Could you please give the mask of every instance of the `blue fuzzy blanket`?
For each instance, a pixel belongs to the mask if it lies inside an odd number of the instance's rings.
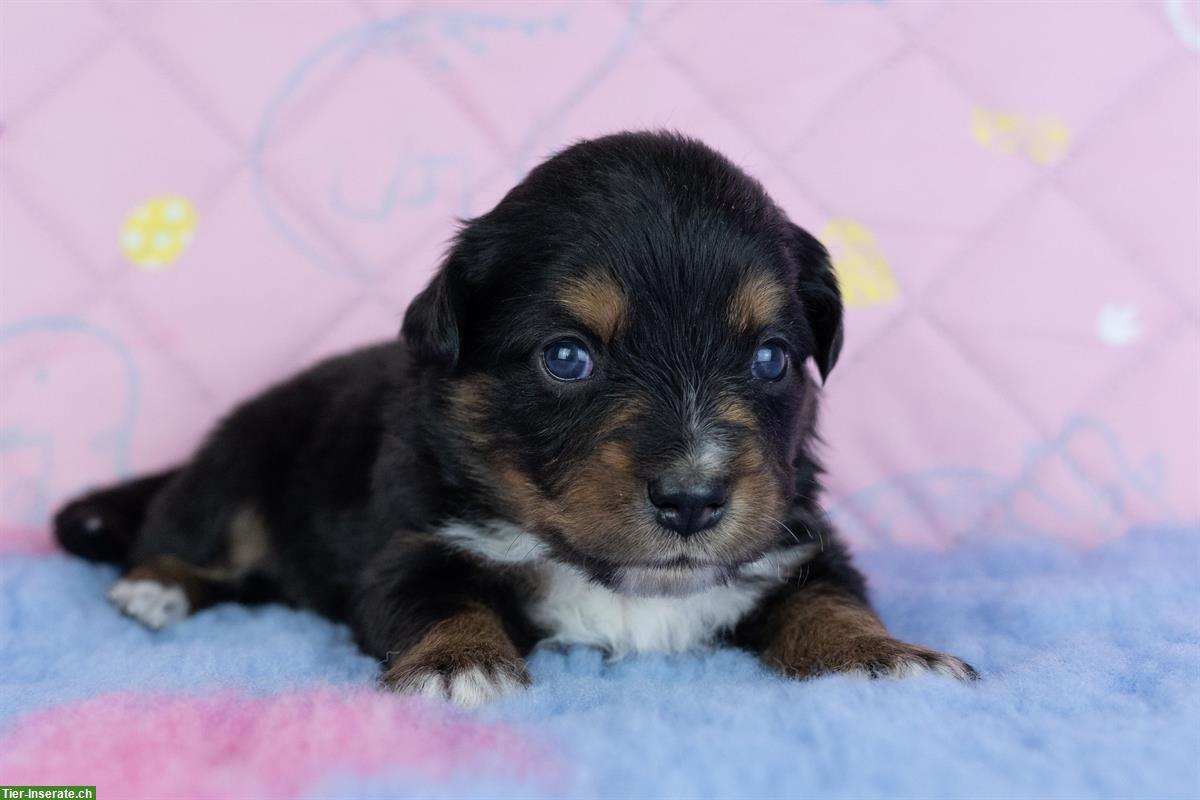
[[[346,630],[309,614],[277,607],[212,609],[161,633],[150,633],[111,611],[102,598],[115,572],[58,555],[9,555],[0,564],[0,784],[15,777],[62,783],[100,775],[102,797],[177,794],[334,797],[576,796],[581,797],[1025,797],[1200,798],[1200,529],[1142,530],[1085,553],[1047,542],[975,542],[946,553],[892,549],[861,556],[882,616],[897,635],[963,656],[984,673],[977,686],[935,678],[869,681],[844,676],[793,683],[766,673],[748,655],[728,650],[682,657],[638,657],[610,664],[594,650],[539,651],[532,657],[533,689],[469,714],[395,699],[368,689],[376,666],[354,649]],[[166,766],[147,771],[145,758]]]

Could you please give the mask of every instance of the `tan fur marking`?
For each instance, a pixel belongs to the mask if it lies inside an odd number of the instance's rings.
[[[155,557],[128,570],[122,578],[127,581],[148,580],[167,586],[176,586],[183,590],[188,600],[192,613],[211,603],[212,594],[210,581],[196,568],[175,556],[165,555]]]
[[[562,303],[570,313],[604,341],[608,341],[623,326],[626,314],[626,300],[620,288],[612,279],[605,275],[591,275],[584,278],[570,282],[562,293]]]
[[[593,555],[619,561],[629,556],[628,539],[647,532],[649,520],[629,501],[643,489],[634,474],[634,456],[625,442],[609,441],[600,445],[595,452],[573,472],[571,479],[556,497],[549,497],[539,491],[530,478],[509,461],[499,459],[495,468],[496,480],[517,521],[529,528],[555,531],[573,546]]]
[[[742,401],[735,399],[730,399],[721,403],[717,412],[717,416],[720,421],[745,428],[750,431],[757,431],[757,420],[749,409]]]
[[[835,672],[863,672],[871,676],[902,675],[911,671],[934,670],[951,672],[958,677],[974,677],[974,671],[962,661],[933,650],[894,639],[871,610],[853,597],[815,587],[810,590],[798,592],[785,600],[772,612],[769,622],[772,634],[761,656],[765,662],[792,677],[806,677]]]
[[[415,645],[396,659],[381,678],[383,684],[402,690],[418,677],[433,672],[449,675],[476,667],[490,674],[502,673],[523,685],[529,685],[531,681],[522,658],[505,632],[501,621],[497,614],[489,609],[479,606],[438,623],[429,629]]]
[[[482,376],[471,376],[458,381],[449,392],[449,414],[454,423],[454,431],[475,458],[468,458],[468,464],[476,478],[485,483],[489,480],[487,465],[481,461],[491,448],[492,437],[489,433],[486,416],[486,397],[495,389],[493,379]]]
[[[623,431],[635,417],[643,411],[642,403],[636,400],[629,400],[601,422],[598,432],[599,439],[605,441],[609,440]]]
[[[775,320],[782,309],[787,297],[787,288],[773,277],[763,272],[754,272],[742,280],[735,293],[729,309],[730,322],[739,330],[746,333],[754,333],[768,326]]]
[[[563,491],[558,505],[562,508],[560,530],[575,546],[582,546],[587,552],[601,555],[618,562],[630,555],[626,542],[629,536],[651,536],[649,516],[636,513],[637,504],[634,500],[643,494],[642,483],[635,477],[633,453],[625,442],[610,441],[601,445],[593,456],[584,462]]]
[[[538,527],[553,525],[555,521],[555,510],[540,494],[529,477],[512,464],[501,460],[496,469],[496,478],[501,490],[501,498],[510,508],[515,518],[521,523]]]
[[[451,414],[457,422],[475,426],[481,423],[484,417],[484,400],[487,394],[492,387],[492,379],[481,376],[471,376],[458,381],[452,388],[449,401]]]
[[[484,486],[495,487],[498,483],[494,462],[493,435],[487,419],[487,397],[496,390],[492,378],[476,375],[457,380],[453,385],[448,396],[448,415],[453,422],[452,431],[463,447],[463,465],[474,479]],[[500,482],[501,493],[497,500],[507,503],[508,499],[503,493],[504,485]]]
[[[264,519],[254,508],[246,507],[236,514],[230,526],[229,553],[229,572],[234,576],[240,576],[264,563],[270,553],[270,540]]]
[[[755,445],[743,449],[733,464],[735,477],[730,494],[732,500],[724,522],[736,533],[735,539],[739,547],[738,556],[748,556],[762,547],[764,541],[783,533],[781,521],[785,514],[785,506],[778,480],[766,467],[761,451]]]

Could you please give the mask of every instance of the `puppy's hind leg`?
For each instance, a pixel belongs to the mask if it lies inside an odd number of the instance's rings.
[[[173,556],[159,556],[132,568],[112,586],[107,597],[117,609],[148,627],[157,630],[180,620],[192,613],[214,603],[227,592],[221,582],[206,578],[200,570]]]
[[[254,443],[223,429],[198,454],[154,496],[126,559],[129,570],[110,590],[109,599],[118,609],[153,629],[161,628],[217,602],[246,599],[252,586],[255,600],[273,599],[263,589],[271,583],[272,563],[270,538],[262,508],[262,472],[253,461]]]
[[[218,564],[204,567],[192,564],[175,555],[157,555],[141,561],[113,585],[108,594],[109,601],[121,612],[156,630],[177,622],[191,614],[221,602],[259,603],[278,599],[277,589],[266,569],[266,542],[257,538],[263,533],[247,533],[244,519],[234,523],[230,539],[228,557]]]
[[[134,564],[112,588],[107,597],[116,608],[153,629],[160,629],[211,605],[226,601],[261,602],[277,598],[271,573],[269,536],[261,516],[248,506],[233,512],[228,504],[218,501],[219,494],[206,498],[207,502],[197,502],[198,494],[187,494],[189,480],[187,475],[167,491],[152,510],[129,562]]]

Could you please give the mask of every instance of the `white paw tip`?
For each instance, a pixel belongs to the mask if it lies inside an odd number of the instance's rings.
[[[120,579],[116,582],[108,594],[109,601],[121,612],[137,620],[149,628],[157,630],[185,618],[190,610],[189,602],[183,590],[177,586],[168,586],[152,580],[139,579],[135,580]]]
[[[970,681],[975,677],[971,669],[958,659],[947,656],[939,656],[928,659],[914,657],[905,659],[894,665],[889,671],[889,676],[897,678],[909,678],[924,675],[936,675],[953,678],[964,681]]]
[[[447,701],[464,708],[474,708],[494,701],[523,688],[523,684],[517,679],[502,670],[487,672],[478,667],[472,667],[446,676],[433,670],[416,676],[399,689],[400,693],[436,700]]]
[[[932,665],[932,671],[938,674],[958,679],[964,681],[969,681],[973,680],[977,677],[973,670],[963,662],[957,659],[948,657],[939,659]]]

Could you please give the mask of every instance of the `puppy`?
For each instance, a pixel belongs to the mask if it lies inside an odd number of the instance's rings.
[[[119,610],[156,629],[220,601],[279,601],[313,609],[350,625],[362,649],[383,662],[383,684],[397,691],[478,705],[530,684],[524,658],[538,642],[595,645],[612,653],[677,652],[721,641],[748,649],[789,677],[851,671],[879,677],[931,671],[970,680],[973,668],[954,657],[892,639],[868,604],[863,581],[818,505],[820,468],[813,453],[819,390],[805,363],[811,359],[822,382],[838,360],[843,309],[826,250],[778,209],[759,184],[703,144],[672,134],[630,133],[579,143],[538,166],[490,212],[463,225],[437,274],[407,310],[400,339],[323,362],[234,409],[185,466],[76,499],[55,516],[56,534],[66,549],[92,559],[120,561],[127,570],[108,595]]]

